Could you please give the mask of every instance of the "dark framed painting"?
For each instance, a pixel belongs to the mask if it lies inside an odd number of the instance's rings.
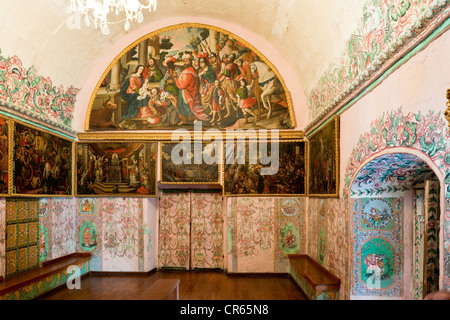
[[[162,184],[220,184],[220,163],[222,146],[220,142],[188,141],[184,140],[179,142],[172,141],[162,142],[160,146],[161,152],[160,180]]]
[[[308,152],[308,196],[329,197],[339,197],[339,116],[335,116],[321,128],[310,136],[308,140],[309,145]]]
[[[73,189],[72,169],[73,149],[73,141],[69,139],[55,134],[43,129],[39,129],[27,125],[19,121],[15,120],[10,122],[13,127],[13,134],[9,139],[12,148],[11,159],[12,172],[9,183],[12,185],[12,195],[28,197],[50,197],[59,196],[63,197],[72,195]]]
[[[9,195],[8,185],[9,185],[8,171],[9,165],[9,147],[8,149],[9,141],[8,137],[10,136],[9,129],[10,125],[9,124],[10,120],[4,117],[0,117],[0,197]]]
[[[223,196],[301,196],[306,195],[306,150],[307,146],[305,140],[264,140],[244,141],[235,140],[234,148],[227,144],[224,148],[223,181]]]
[[[258,51],[243,39],[223,29],[208,25],[192,23],[184,23],[157,30],[146,35],[129,45],[112,61],[99,80],[91,98],[86,117],[85,131],[167,130],[182,129],[197,130],[237,128],[248,129],[292,129],[296,126],[289,92],[274,65]]]
[[[107,141],[103,142],[76,142],[76,196],[119,196],[142,197],[157,197],[157,176],[156,172],[157,154],[157,142],[134,142]]]

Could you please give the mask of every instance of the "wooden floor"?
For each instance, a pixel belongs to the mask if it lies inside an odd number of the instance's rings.
[[[142,293],[143,289],[150,286],[158,279],[176,278],[180,280],[179,296],[180,300],[307,300],[305,295],[288,275],[228,275],[224,272],[194,271],[157,271],[148,276],[107,276],[91,275],[81,280],[81,290],[71,290],[65,287],[41,297],[40,300],[137,300],[146,299]]]

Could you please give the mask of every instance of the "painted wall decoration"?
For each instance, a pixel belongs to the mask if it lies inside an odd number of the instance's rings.
[[[172,268],[189,270],[190,266],[190,219],[191,205],[189,192],[163,192],[160,198],[160,211],[159,234],[159,268]]]
[[[290,266],[287,254],[292,253],[304,253],[306,249],[306,216],[305,212],[306,204],[305,198],[299,197],[229,197],[227,204],[227,219],[228,245],[227,264],[228,272],[289,272]]]
[[[77,170],[76,179],[76,194],[80,196],[121,196],[144,197],[156,197],[157,191],[156,173],[157,151],[157,142],[142,143],[124,142],[112,142],[104,142],[76,143],[76,166]]]
[[[6,272],[5,268],[6,256],[6,202],[6,198],[0,198],[0,277],[5,277],[5,272]]]
[[[347,164],[344,179],[343,197],[346,199],[350,196],[350,184],[355,174],[363,162],[376,153],[389,148],[393,148],[397,147],[408,148],[413,152],[419,151],[428,157],[445,174],[446,188],[445,192],[446,198],[450,197],[450,190],[448,186],[450,163],[450,146],[448,142],[450,138],[448,131],[447,123],[444,118],[442,112],[430,110],[428,113],[403,113],[402,108],[399,108],[385,113],[371,123],[370,129],[360,136],[358,141],[352,152]],[[444,257],[444,266],[449,265],[450,257],[450,236],[446,233],[450,231],[448,225],[450,225],[450,207],[446,201],[444,217],[444,249],[442,253]],[[450,288],[450,273],[444,272],[443,276],[444,288]]]
[[[101,218],[102,239],[101,246],[101,265],[102,271],[144,271],[144,236],[143,209],[142,198],[128,198],[100,198],[100,202],[97,206],[102,209]],[[84,220],[85,225],[87,220]]]
[[[10,276],[38,267],[39,261],[38,257],[39,233],[38,200],[25,200],[8,198],[6,204],[6,270],[5,275]]]
[[[12,194],[20,196],[67,196],[72,194],[72,165],[73,143],[72,141],[39,129],[32,128],[14,120],[14,137],[10,137],[10,144],[13,148],[12,163],[13,169],[13,173],[10,177],[10,182],[13,187]]]
[[[99,81],[91,100],[86,120],[86,130],[116,130],[193,129],[194,121],[202,121],[204,128],[259,128],[290,129],[295,127],[291,103],[288,91],[273,65],[248,43],[236,36],[222,29],[206,25],[194,24],[180,24],[150,33],[128,47],[114,60]]]
[[[306,221],[308,233],[307,240],[306,253],[320,263],[339,278],[341,279],[340,299],[350,299],[349,293],[350,289],[349,280],[351,276],[349,272],[351,258],[349,256],[349,238],[348,240],[349,231],[347,212],[348,203],[341,198],[326,198],[328,199],[312,197],[308,199],[308,204]]]
[[[223,269],[224,264],[223,255],[223,244],[224,242],[223,235],[222,197],[221,193],[191,192],[191,236],[191,269]]]
[[[363,199],[361,202],[362,209],[361,210],[360,222],[361,230],[369,231],[384,230],[394,230],[394,220],[392,204],[384,199]]]
[[[80,89],[72,87],[66,88],[62,86],[54,86],[50,78],[38,75],[34,67],[27,68],[23,66],[22,62],[18,56],[6,57],[2,55],[0,49],[0,108],[15,112],[27,117],[31,114],[33,118],[56,127],[61,128],[72,133],[75,132],[71,128],[75,106],[76,96]]]
[[[405,191],[425,176],[432,172],[431,168],[421,159],[414,155],[406,153],[394,153],[380,156],[369,163],[361,169],[355,179],[350,192],[352,196],[366,196],[379,195],[387,193],[392,193]]]
[[[289,268],[290,264],[287,255],[305,253],[306,247],[306,228],[305,223],[306,211],[306,199],[299,197],[285,197],[281,198],[274,198],[274,207],[275,213],[274,217],[275,221],[275,237],[276,241],[275,254],[275,265],[274,272],[289,272]]]
[[[223,192],[224,196],[273,195],[271,196],[284,195],[297,196],[306,194],[306,169],[305,164],[306,142],[299,140],[265,141],[259,140],[258,144],[254,142],[235,141],[235,145],[233,150],[227,147],[225,149],[223,171]],[[261,147],[263,143],[267,147]]]
[[[425,247],[426,249],[426,264],[425,269],[426,285],[424,289],[424,293],[425,297],[429,293],[439,290],[439,285],[440,267],[439,263],[440,253],[439,237],[440,229],[440,217],[439,194],[439,182],[435,181],[427,180],[425,184],[429,184],[426,189],[428,191],[426,205],[427,212],[426,217]]]
[[[344,52],[330,64],[325,72],[308,95],[309,117],[311,123],[307,126],[306,131],[327,112],[338,106],[342,106],[356,96],[360,91],[368,86],[388,69],[392,64],[411,50],[437,28],[450,16],[450,11],[448,7],[448,1],[434,0],[409,0],[405,1],[401,0],[386,1],[374,0],[367,0],[364,6],[362,17],[356,29],[351,35]]]
[[[339,190],[339,116],[335,116],[332,120],[319,130],[312,135],[308,137],[309,144],[308,153],[308,196],[316,196],[329,197],[338,196]]]
[[[220,184],[219,162],[221,149],[221,144],[217,142],[161,142],[161,163],[160,170],[161,183],[166,184]]]
[[[8,189],[8,179],[9,181],[8,173],[9,153],[8,155],[9,150],[8,146],[9,142],[9,119],[2,117],[0,117],[0,196],[4,196],[8,194],[9,190]]]
[[[60,197],[56,198],[40,198],[38,203],[39,207],[39,258],[41,262],[54,259],[76,252],[76,229],[77,221],[75,211],[75,199],[71,198],[64,198]]]
[[[403,277],[404,254],[403,251],[403,198],[394,198],[364,198],[352,199],[353,221],[353,251],[352,290],[351,294],[357,296],[369,296],[402,297],[404,288]],[[383,219],[381,214],[374,216],[379,218],[379,222],[387,221],[387,224],[380,223],[377,227],[373,226],[368,229],[367,212],[375,208],[377,212],[381,212],[387,219]],[[388,221],[392,220],[392,224]]]

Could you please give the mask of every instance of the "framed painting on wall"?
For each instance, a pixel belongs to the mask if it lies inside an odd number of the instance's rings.
[[[161,142],[161,160],[160,175],[162,184],[220,184],[220,174],[219,165],[222,147],[219,142],[184,141],[178,142],[173,141]]]
[[[339,116],[336,115],[327,123],[321,128],[309,137],[308,160],[308,196],[329,197],[339,197]]]
[[[303,140],[292,140],[268,141],[264,140],[254,141],[240,141],[236,140],[233,150],[229,150],[228,144],[224,150],[223,179],[223,196],[299,196],[306,195],[306,142]]]
[[[6,196],[9,194],[8,185],[8,176],[9,150],[8,146],[9,142],[9,126],[10,120],[4,117],[0,117],[0,197]]]
[[[211,128],[225,129],[229,128],[256,129],[292,129],[296,126],[289,92],[275,67],[263,55],[244,40],[225,30],[214,26],[192,23],[183,23],[151,32],[126,47],[109,65],[98,81],[90,100],[85,125],[85,131],[170,130],[180,129],[197,130],[195,123],[202,124],[202,131]]]
[[[103,142],[77,142],[75,147],[76,157],[76,196],[106,196],[157,197],[156,169],[157,157],[157,142],[134,142],[107,141]]]
[[[13,174],[10,175],[9,182],[12,187],[11,195],[29,197],[40,197],[44,196],[49,197],[59,196],[63,197],[72,195],[73,186],[72,169],[73,141],[69,139],[55,134],[43,129],[38,129],[27,125],[19,121],[15,120],[10,122],[13,134],[9,138],[9,144],[13,149],[11,154],[10,164]]]

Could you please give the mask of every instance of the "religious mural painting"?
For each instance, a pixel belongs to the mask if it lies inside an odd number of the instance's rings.
[[[353,263],[352,295],[361,296],[372,296],[401,297],[403,293],[403,266],[404,262],[403,241],[403,197],[384,197],[382,198],[363,198],[353,199],[353,227],[354,241],[353,248],[354,252]]]
[[[9,160],[8,151],[9,150],[8,146],[9,138],[8,140],[9,131],[8,133],[9,127],[9,119],[2,117],[0,117],[0,196],[4,196],[8,194],[9,190],[8,189],[8,158]]]
[[[157,146],[156,142],[141,143],[127,142],[111,142],[90,142],[76,143],[76,194],[84,196],[122,196],[145,197],[156,197],[157,191],[156,174]],[[85,209],[88,210],[89,200],[85,199],[88,203]]]
[[[219,162],[221,149],[221,145],[217,142],[184,142],[161,142],[161,165],[160,169],[161,183],[166,184],[220,184],[220,170]]]
[[[309,142],[308,155],[308,196],[337,197],[339,192],[339,116],[334,116],[331,121],[326,124],[316,132],[312,136],[308,137]]]
[[[260,140],[258,142],[250,141],[236,140],[234,148],[229,148],[228,143],[224,151],[223,180],[223,192],[224,196],[274,195],[277,196],[284,195],[297,196],[306,194],[306,165],[305,163],[306,145],[305,141],[301,140],[266,141]]]
[[[86,131],[112,130],[193,129],[194,122],[202,121],[204,128],[239,128],[294,129],[295,125],[289,93],[277,71],[259,52],[243,40],[224,30],[212,26],[196,24],[181,24],[151,33],[125,49],[113,62],[99,81],[91,100],[86,123]]]
[[[43,196],[70,196],[72,193],[72,165],[73,143],[71,140],[52,134],[46,131],[30,127],[17,121],[13,121],[14,135],[9,138],[10,144],[13,148],[12,157],[13,174],[9,176],[12,187],[12,194],[18,196],[36,197]]]

